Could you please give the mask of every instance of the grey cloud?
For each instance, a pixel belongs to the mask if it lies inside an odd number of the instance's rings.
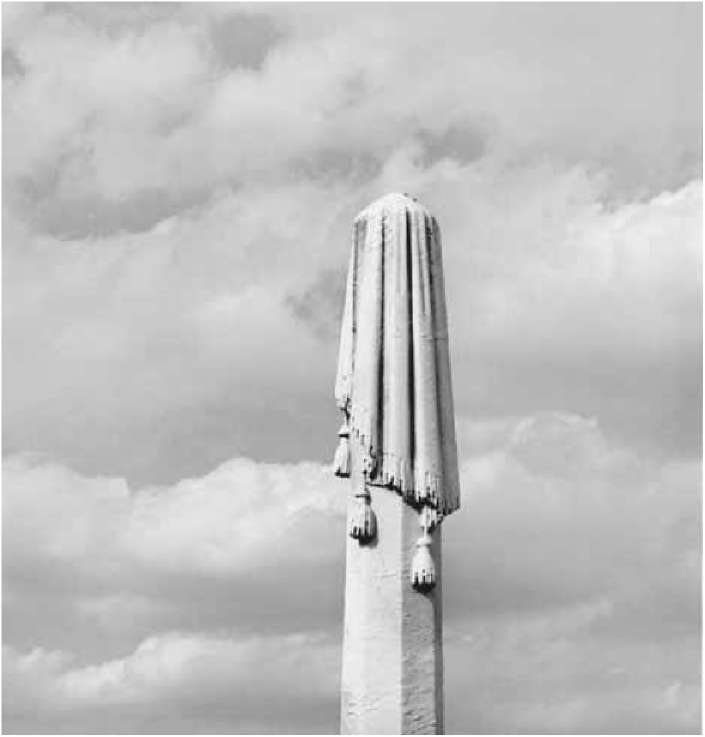
[[[249,68],[259,70],[271,49],[284,38],[284,30],[271,16],[253,13],[234,13],[214,18],[210,30],[210,39],[218,62],[226,69]]]
[[[77,3],[73,2],[50,2],[42,4],[42,13],[49,17],[54,16],[67,18],[93,28],[114,38],[129,32],[142,32],[146,26],[173,19],[184,7],[183,3],[171,2],[145,2],[135,3],[123,8],[120,2]]]
[[[594,421],[572,415],[541,415],[509,425],[502,441],[497,437],[492,450],[466,463],[462,477],[464,493],[462,509],[444,523],[444,590],[447,631],[446,662],[447,726],[450,733],[472,730],[485,733],[698,733],[700,721],[700,573],[700,463],[660,466],[607,441]]]
[[[351,73],[343,78],[340,86],[341,92],[341,96],[339,102],[339,110],[349,109],[353,112],[356,104],[363,102],[365,97],[370,91],[370,81],[363,71],[358,71]]]
[[[297,731],[305,731],[307,725],[321,727],[321,716],[331,720],[335,703],[335,685],[325,677],[338,651],[329,638],[318,633],[277,638],[244,638],[235,633],[205,636],[191,633],[167,632],[145,639],[128,655],[86,667],[78,667],[60,652],[37,651],[28,657],[5,648],[3,673],[13,705],[3,715],[3,727],[16,731],[31,730],[27,721],[36,728],[54,718],[54,732],[65,733],[71,728],[80,733],[117,731],[121,733],[147,732],[208,733],[215,731],[240,732],[253,731],[271,733],[287,722]],[[30,723],[17,700],[36,710]],[[110,730],[108,725],[114,721],[117,728]],[[304,671],[308,678],[297,678]],[[223,705],[213,713],[215,704]]]
[[[213,401],[197,401],[183,406],[164,407],[130,417],[124,412],[105,417],[105,406],[89,406],[86,398],[78,398],[71,411],[62,409],[63,402],[35,410],[42,419],[41,424],[24,420],[8,407],[5,416],[8,426],[4,435],[4,453],[14,453],[30,447],[56,458],[69,458],[74,466],[85,473],[125,474],[133,484],[170,483],[186,476],[199,475],[236,453],[266,461],[294,461],[303,457],[316,458],[323,461],[332,456],[335,449],[338,412],[330,397],[333,382],[318,364],[311,369],[319,378],[315,391],[303,396],[290,396],[285,386],[272,390],[270,401],[264,402],[257,397],[242,397],[245,384],[255,385],[249,380],[239,382],[236,374],[225,385],[232,398]],[[316,351],[323,351],[334,364],[337,345],[332,339],[323,344],[316,338]],[[143,378],[126,376],[135,392]],[[89,427],[95,434],[90,444],[85,433]],[[111,391],[120,391],[111,381]]]
[[[700,449],[701,337],[700,253],[691,246],[701,238],[698,220],[685,216],[683,208],[700,213],[699,183],[649,201],[609,211],[590,204],[584,211],[578,185],[566,201],[557,190],[547,194],[541,224],[524,222],[504,240],[492,209],[476,208],[481,191],[490,181],[485,175],[478,189],[461,194],[457,187],[435,191],[444,238],[444,250],[456,402],[463,415],[486,417],[531,413],[544,409],[564,409],[598,418],[608,434],[661,456],[693,457]],[[506,218],[522,222],[527,201],[514,200],[510,187],[504,191]],[[566,207],[586,229],[584,237],[562,230],[568,221],[556,212]],[[671,222],[670,236],[655,224],[663,218]],[[529,186],[524,195],[543,201],[544,193],[529,194]]]
[[[270,636],[295,631],[338,628],[341,600],[339,578],[344,556],[344,486],[319,464],[286,467],[261,465],[237,459],[201,479],[184,480],[174,487],[129,490],[119,479],[83,477],[59,466],[20,458],[5,462],[4,479],[8,489],[7,515],[21,521],[22,535],[6,531],[3,560],[5,641],[21,648],[49,642],[53,647],[86,656],[115,657],[115,648],[124,648],[160,629],[215,630],[237,624],[239,633]],[[28,547],[23,540],[38,533],[45,541]],[[92,635],[99,629],[109,636],[104,642]],[[153,538],[160,528],[166,535],[160,543]],[[185,522],[195,535],[179,533]],[[45,619],[40,612],[51,610],[53,616]]]
[[[462,509],[444,522],[444,590],[446,617],[447,720],[449,732],[696,732],[699,715],[699,463],[661,465],[607,440],[594,420],[566,414],[543,414],[488,428],[486,450],[464,460]],[[4,534],[5,642],[25,654],[37,643],[77,655],[70,668],[128,657],[138,643],[165,631],[220,633],[235,625],[240,637],[279,638],[290,632],[323,632],[333,650],[327,669],[334,682],[339,664],[344,532],[340,508],[345,489],[322,469],[311,487],[313,466],[279,469],[236,460],[202,479],[187,480],[172,488],[137,490],[124,498],[115,479],[86,479],[39,460],[29,464],[14,459],[6,467],[4,516],[33,534]],[[202,692],[196,689],[182,709],[167,710],[178,684],[147,704],[131,702],[94,711],[89,705],[66,708],[54,728],[64,732],[98,728],[97,716],[150,730],[187,731],[271,731],[280,726],[279,710],[301,706],[286,731],[335,731],[335,682],[330,696],[319,702],[303,692],[291,701],[277,697],[265,723],[262,702],[253,697],[252,710],[224,711],[202,720]],[[6,725],[35,732],[53,712],[13,699],[6,711]],[[292,506],[309,499],[283,535],[270,506],[285,490]],[[127,547],[117,547],[106,532],[127,518],[137,522]],[[239,536],[229,507],[251,510],[248,536]],[[230,676],[214,668],[211,694],[230,687]],[[202,558],[220,540],[231,562],[224,567],[217,556]],[[259,533],[275,537],[253,559],[251,545]],[[178,518],[189,518],[188,539],[181,541]],[[253,511],[244,492],[261,499],[262,507]],[[188,570],[199,561],[210,561],[214,569]],[[179,565],[179,549],[188,549],[189,565]],[[307,653],[302,678],[315,666]],[[123,516],[124,505],[137,505],[129,518]]]
[[[347,259],[347,237],[331,249],[330,216],[318,217],[314,194],[299,200],[302,210],[313,212],[311,218],[285,212],[267,197],[258,202],[251,194],[244,199],[228,196],[206,208],[215,215],[210,227],[204,224],[205,211],[167,223],[148,233],[105,240],[96,249],[91,241],[41,245],[30,272],[21,267],[29,253],[18,244],[6,251],[9,271],[15,263],[18,277],[5,293],[7,299],[16,286],[19,301],[45,324],[38,342],[68,373],[49,368],[10,325],[5,340],[19,374],[9,365],[5,374],[6,387],[26,383],[30,375],[36,376],[45,398],[37,402],[15,390],[5,408],[5,450],[29,448],[67,459],[84,472],[126,475],[131,483],[172,482],[186,475],[199,475],[236,453],[273,461],[305,457],[325,459],[334,451],[336,415],[329,372],[337,353],[334,339],[322,344],[285,304],[285,296],[316,274],[296,248],[301,242],[321,255],[316,259],[321,267]],[[24,291],[22,273],[35,278],[41,272],[55,286],[45,291]],[[81,381],[77,382],[75,348],[85,355]],[[98,367],[110,356],[113,369],[119,364],[127,370],[104,370]],[[285,287],[270,292],[271,279],[281,279]],[[288,381],[278,380],[283,366],[288,365]],[[254,388],[267,383],[266,399]]]
[[[60,240],[80,240],[124,233],[139,233],[150,229],[163,220],[175,215],[188,215],[189,210],[205,203],[211,195],[210,191],[173,192],[156,189],[146,189],[137,191],[117,200],[110,200],[97,196],[82,196],[72,197],[51,190],[52,175],[46,174],[39,180],[35,179],[19,182],[16,191],[22,201],[17,206],[17,211],[23,213],[26,220],[36,232],[51,235]],[[60,174],[52,178],[58,183]]]
[[[234,461],[225,477],[185,481],[170,489],[143,489],[128,493],[122,481],[103,478],[87,479],[39,460],[15,459],[4,467],[4,481],[12,490],[5,510],[30,530],[45,529],[49,547],[23,544],[28,536],[4,536],[4,641],[11,649],[4,652],[5,731],[34,732],[52,722],[55,733],[121,731],[222,732],[331,731],[337,712],[337,684],[330,674],[338,671],[341,603],[340,575],[344,543],[342,496],[331,495],[329,470],[305,463],[291,486],[290,469]],[[220,521],[221,532],[204,519],[207,530],[184,549],[184,565],[175,562],[182,554],[152,539],[159,529],[177,531],[174,503],[190,506],[202,492],[209,499],[186,512],[189,527],[200,514]],[[263,512],[277,495],[276,515],[285,514],[286,535],[272,528],[273,517]],[[237,563],[223,567],[213,552],[223,542]],[[171,662],[169,683],[152,675]],[[250,518],[238,532],[233,511]],[[224,700],[230,707],[210,714],[207,708]],[[27,498],[25,480],[33,487],[29,496],[45,500],[37,506]],[[162,505],[157,528],[149,518]],[[201,548],[204,568],[194,569]],[[216,511],[217,499],[231,510]],[[212,637],[225,638],[222,645],[212,644]],[[162,634],[175,630],[184,634],[177,637]],[[194,660],[184,671],[184,658]],[[52,527],[62,517],[67,524]],[[253,492],[249,504],[243,495]],[[166,515],[173,521],[162,527]],[[134,666],[122,668],[123,659]]]
[[[480,118],[476,120],[468,120],[452,124],[444,130],[437,132],[430,130],[421,130],[418,134],[423,146],[423,162],[428,167],[444,157],[454,159],[464,164],[477,160],[485,154],[494,126],[489,120]]]
[[[615,640],[604,641],[591,635],[588,629],[578,623],[567,631],[558,631],[558,613],[552,613],[532,627],[518,620],[467,626],[446,651],[447,728],[449,733],[465,733],[469,724],[479,734],[640,734],[699,733],[700,699],[698,653],[700,649],[697,635],[673,639],[644,638],[638,642]]]
[[[344,269],[333,269],[320,272],[316,279],[300,294],[291,294],[286,299],[286,303],[296,317],[310,327],[314,334],[324,341],[328,342],[337,340],[342,314],[345,292],[346,275]]]
[[[10,47],[3,47],[2,52],[2,71],[3,77],[10,79],[23,77],[26,73],[26,69],[20,58],[14,50]]]
[[[335,334],[342,304],[350,218],[366,201],[365,191],[342,189],[339,204],[330,204],[321,188],[291,183],[269,197],[246,189],[140,236],[107,239],[94,248],[83,242],[69,242],[66,249],[16,244],[5,234],[5,452],[33,449],[68,459],[82,472],[123,474],[135,483],[171,482],[185,475],[198,475],[236,453],[264,460],[328,459],[335,445],[336,413],[332,397],[337,345]],[[484,163],[478,173],[450,183],[431,175],[414,191],[436,211],[442,225],[456,405],[460,415],[495,418],[560,408],[598,418],[606,434],[662,457],[691,457],[699,448],[700,342],[698,224],[700,204],[696,184],[655,201],[610,212],[599,210],[587,183],[572,173],[487,171]]]
[[[315,181],[349,181],[355,183],[369,182],[380,173],[382,166],[381,160],[376,156],[364,151],[350,151],[342,150],[331,147],[315,150],[301,157],[296,157],[290,162],[289,167],[292,177],[297,178],[303,177]]]
[[[613,367],[614,356],[601,366],[592,361],[588,351],[575,354],[570,361],[571,385],[565,384],[567,365],[555,355],[540,355],[540,342],[522,354],[507,355],[489,362],[483,376],[482,396],[476,395],[471,399],[461,393],[460,404],[464,411],[473,411],[484,416],[529,411],[540,406],[568,407],[572,410],[599,416],[609,432],[621,441],[631,443],[660,456],[669,455],[691,457],[699,452],[702,433],[700,411],[702,392],[700,380],[701,353],[694,344],[679,361],[671,361],[669,357],[647,363],[635,360],[629,368],[629,381]],[[520,388],[520,382],[527,372],[532,374],[533,395],[529,398]]]
[[[21,58],[28,52],[35,70],[12,95],[6,127],[19,139],[37,114],[44,116],[45,135],[14,149],[10,169],[25,175],[40,162],[58,157],[65,137],[84,138],[83,121],[89,113],[102,121],[98,131],[88,136],[95,151],[90,169],[83,173],[85,189],[99,192],[117,185],[128,192],[152,187],[182,189],[185,182],[173,172],[189,171],[190,186],[216,187],[234,176],[268,180],[299,166],[333,179],[350,176],[346,155],[355,158],[355,176],[364,179],[414,131],[423,139],[426,165],[447,157],[463,163],[487,154],[488,121],[492,121],[492,152],[517,161],[548,158],[567,166],[583,161],[609,170],[610,197],[640,198],[681,184],[700,173],[700,84],[691,58],[701,42],[689,17],[699,9],[592,9],[568,16],[560,9],[520,9],[445,8],[442,16],[422,8],[406,11],[403,22],[384,8],[311,10],[301,6],[242,12],[215,5],[197,11],[187,5],[140,4],[124,9],[109,4],[66,4],[44,12],[82,20],[69,26],[48,23],[43,16],[12,34]],[[76,43],[92,45],[99,61],[91,76],[82,74],[80,54],[63,53],[59,67],[51,56],[63,33],[76,33]],[[131,44],[146,62],[116,74],[112,59]],[[185,120],[176,137],[164,134],[159,122],[172,105],[178,108],[175,120]],[[232,67],[259,68],[268,52],[279,44],[279,52],[256,74],[221,74]],[[631,55],[623,55],[622,38],[638,25]],[[656,67],[650,49],[683,37],[684,41],[665,48]],[[323,32],[337,13],[345,18],[344,31]],[[587,67],[581,60],[594,54],[596,33],[603,51]],[[168,66],[153,64],[159,49],[172,60]],[[420,57],[425,63],[423,79],[411,72]],[[22,103],[29,99],[42,100],[42,112]],[[53,94],[48,96],[44,71],[51,71]],[[100,25],[121,30],[116,36],[102,33]],[[125,122],[124,109],[139,112]],[[213,30],[213,55],[206,51]],[[115,89],[113,98],[106,99],[105,90]],[[138,148],[149,157],[131,155]],[[601,125],[608,113],[612,125]],[[247,115],[236,113],[245,104]]]
[[[566,414],[531,418],[530,424],[520,423],[505,441],[504,450],[477,457],[465,465],[462,480],[468,497],[460,512],[447,523],[461,526],[464,534],[447,541],[447,576],[464,576],[472,585],[452,587],[447,595],[447,614],[451,621],[469,611],[482,614],[541,609],[551,606],[571,606],[592,597],[613,596],[616,612],[630,600],[649,601],[654,624],[659,618],[665,631],[674,621],[673,605],[678,599],[669,580],[674,580],[683,597],[676,615],[691,633],[698,626],[697,604],[699,593],[692,567],[701,542],[697,523],[701,506],[693,491],[700,483],[699,463],[661,465],[608,443],[595,422]],[[639,583],[642,570],[649,568],[649,580],[642,588]],[[629,616],[618,618],[627,630]]]
[[[338,427],[332,388],[351,217],[389,187],[412,191],[438,215],[443,232],[455,391],[466,485],[463,509],[445,523],[448,727],[452,731],[695,731],[699,720],[699,465],[701,429],[701,181],[701,6],[476,5],[392,7],[183,5],[78,3],[44,7],[3,5],[4,42],[25,70],[4,89],[3,437],[5,454],[35,450],[78,472],[69,483],[85,494],[71,518],[41,534],[26,534],[27,510],[4,527],[5,636],[20,652],[57,647],[77,656],[72,668],[130,656],[141,641],[173,628],[219,630],[232,622],[275,638],[293,627],[338,632],[342,601],[340,530],[313,512],[274,552],[255,557],[251,571],[191,569],[206,554],[195,539],[175,572],[172,555],[129,563],[103,545],[77,557],[42,553],[41,543],[62,531],[80,549],[82,534],[116,519],[105,478],[84,485],[83,476],[124,476],[131,488],[201,476],[236,454],[271,463],[308,458],[329,461]],[[308,694],[290,724],[277,708],[265,725],[260,704],[243,722],[213,699],[187,701],[181,726],[170,718],[175,702],[166,694],[154,704],[63,712],[59,729],[191,730],[335,731],[335,699]],[[56,714],[34,705],[9,709],[15,727],[28,731],[57,730]],[[302,587],[284,560],[312,540],[322,542],[307,563],[314,576]],[[83,527],[73,527],[95,500],[105,501]],[[204,537],[241,516],[228,509]],[[244,480],[227,488],[235,500],[251,487]],[[156,540],[165,524],[148,528],[141,540]],[[41,514],[61,490],[50,484]],[[332,479],[326,494],[343,493]]]
[[[11,564],[4,568],[4,641],[23,651],[29,651],[39,643],[49,643],[74,654],[80,663],[91,663],[97,658],[118,658],[140,641],[161,630],[205,631],[217,632],[235,625],[243,636],[277,636],[300,631],[320,630],[330,632],[333,638],[342,638],[343,607],[341,577],[344,566],[345,529],[342,519],[336,520],[332,554],[324,560],[295,564],[264,558],[250,573],[227,575],[159,572],[124,563],[105,576],[77,570],[75,565],[50,565],[21,559],[15,551],[10,551]],[[322,524],[318,519],[313,531],[320,540]],[[293,549],[289,557],[294,559],[297,552]],[[331,493],[342,491],[333,486]]]

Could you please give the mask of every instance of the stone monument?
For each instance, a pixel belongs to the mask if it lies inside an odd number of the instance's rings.
[[[346,561],[345,612],[341,696],[341,732],[345,734],[443,734],[443,698],[441,520],[459,507],[459,486],[440,235],[436,219],[412,197],[391,193],[368,206],[355,218],[340,342],[335,398],[344,416],[334,462],[336,475],[350,479]]]

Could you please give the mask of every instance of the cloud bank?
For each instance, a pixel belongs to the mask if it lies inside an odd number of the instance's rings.
[[[442,227],[464,506],[445,526],[447,727],[458,732],[697,732],[699,728],[699,594],[702,368],[701,7],[695,4],[560,7],[539,5],[357,6],[56,3],[3,5],[3,164],[4,729],[23,732],[328,732],[336,730],[344,539],[344,490],[328,475],[337,422],[332,390],[351,218],[370,200],[389,190],[410,191],[434,211]]]
[[[122,479],[83,476],[39,459],[14,457],[5,462],[5,515],[21,523],[4,533],[5,626],[15,644],[5,648],[6,726],[16,732],[58,724],[62,731],[162,731],[336,731],[346,485],[331,479],[329,467],[314,464],[264,465],[236,458],[205,477],[168,486],[129,489]],[[473,723],[479,731],[598,732],[610,729],[633,732],[695,731],[699,720],[699,595],[700,503],[693,491],[699,480],[699,462],[656,463],[607,442],[595,419],[547,412],[504,423],[501,427],[462,423],[463,433],[484,437],[485,449],[462,463],[463,508],[445,523],[447,718],[451,733]],[[52,650],[34,644],[56,641]]]

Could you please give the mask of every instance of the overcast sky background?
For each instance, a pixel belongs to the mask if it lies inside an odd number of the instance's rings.
[[[698,732],[700,720],[701,228],[702,7],[698,4],[464,5],[4,4],[3,11],[3,713],[5,732],[337,732],[345,534],[343,513],[346,487],[329,474],[338,421],[332,393],[352,217],[369,201],[392,189],[414,194],[438,216],[443,237],[464,506],[444,523],[446,710],[448,732]]]

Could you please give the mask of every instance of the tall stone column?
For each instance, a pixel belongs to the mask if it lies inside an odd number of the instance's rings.
[[[441,529],[433,535],[432,551],[437,573],[436,586],[425,592],[418,591],[411,586],[411,566],[420,532],[417,512],[384,489],[373,489],[371,503],[376,515],[377,527],[376,541],[363,545],[349,535],[347,539],[343,655],[341,685],[341,734],[443,734],[443,677],[441,563]],[[351,495],[348,511],[348,530],[356,513],[356,499]],[[352,485],[357,492],[364,485],[361,473],[353,474]]]
[[[443,734],[443,697],[441,521],[460,505],[439,225],[426,209],[405,195],[392,194],[372,203],[355,220],[335,394],[344,418],[335,463],[336,475],[349,478],[348,531],[346,558],[345,613],[341,693],[341,732],[345,734]]]

